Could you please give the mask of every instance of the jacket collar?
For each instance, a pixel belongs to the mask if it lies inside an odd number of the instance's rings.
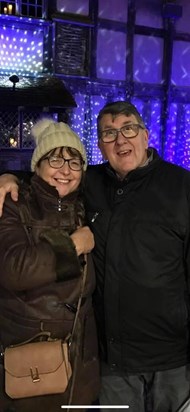
[[[75,191],[71,193],[70,193],[62,198],[59,197],[59,194],[55,187],[51,186],[39,176],[35,173],[32,178],[31,181],[32,186],[36,192],[36,190],[43,196],[50,199],[55,200],[60,199],[64,202],[72,202],[76,200],[81,193],[80,187]]]
[[[132,180],[137,180],[141,178],[154,169],[162,160],[158,154],[157,150],[153,148],[149,147],[151,148],[148,148],[149,155],[148,159],[149,161],[145,163],[146,164],[136,169],[130,171],[123,180],[120,180],[116,174],[116,173],[112,168],[108,162],[105,165],[105,171],[115,182],[116,183],[123,186],[127,183]]]

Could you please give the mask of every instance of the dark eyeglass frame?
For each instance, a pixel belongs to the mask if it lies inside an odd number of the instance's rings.
[[[145,127],[140,124],[136,123],[138,124],[127,124],[123,126],[119,129],[107,129],[100,132],[100,139],[105,143],[111,143],[115,141],[117,139],[119,131],[126,139],[131,139],[135,138],[138,134],[139,133],[139,129],[144,129],[145,131]],[[124,130],[127,129],[128,127],[128,130],[131,129],[135,132],[134,133],[132,136],[127,136],[124,134]],[[111,132],[113,133],[113,137],[111,140],[110,137],[107,141],[106,136],[109,132]]]
[[[65,158],[61,156],[57,156],[53,155],[52,156],[48,156],[42,159],[44,160],[48,160],[49,166],[53,168],[54,169],[59,169],[64,166],[65,163],[68,163],[69,168],[74,171],[78,171],[82,170],[84,163],[84,161],[79,158],[75,158],[65,159]],[[54,160],[62,160],[61,164],[58,167],[52,166],[52,163],[50,163]],[[76,161],[76,160],[80,162],[81,163],[77,165],[77,169],[76,167],[73,168],[72,162]]]

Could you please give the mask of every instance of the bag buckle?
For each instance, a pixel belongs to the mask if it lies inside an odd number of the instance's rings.
[[[30,371],[30,372],[33,383],[39,382],[40,380],[38,369],[39,368],[35,367],[35,371],[34,372],[31,366]]]

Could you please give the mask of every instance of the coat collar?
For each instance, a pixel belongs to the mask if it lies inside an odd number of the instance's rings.
[[[134,180],[140,179],[156,167],[162,160],[155,149],[150,147],[151,148],[148,148],[149,155],[148,160],[149,158],[149,161],[145,163],[145,165],[133,170],[131,170],[123,180],[119,179],[115,172],[112,168],[108,162],[105,164],[105,171],[108,176],[114,180],[117,185],[122,186],[129,182],[129,181]]]

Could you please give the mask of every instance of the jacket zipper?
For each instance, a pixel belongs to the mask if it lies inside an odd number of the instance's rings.
[[[93,216],[91,220],[92,223],[94,223],[96,219],[99,214],[99,212],[96,212]]]
[[[61,199],[58,199],[58,212],[61,212],[62,210],[62,204]]]

